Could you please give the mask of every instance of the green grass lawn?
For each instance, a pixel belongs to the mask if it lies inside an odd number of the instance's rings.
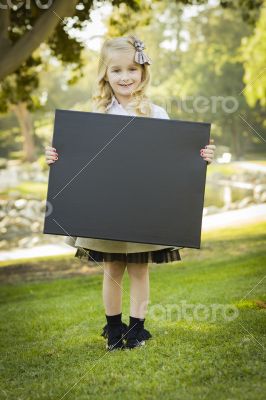
[[[41,199],[41,200],[46,199],[47,191],[47,183],[37,182],[24,182],[20,184],[11,188],[9,188],[0,192],[0,196],[3,198],[7,198],[9,197],[11,192],[16,192],[20,193],[21,197],[28,196],[30,196],[34,198]]]
[[[40,281],[36,278],[29,282],[17,279],[14,283],[2,283],[1,288],[1,370],[2,382],[0,392],[0,399],[85,399],[171,399],[175,400],[222,399],[264,399],[266,387],[265,374],[265,348],[266,344],[265,313],[266,308],[265,275],[266,254],[265,250],[266,224],[261,223],[230,230],[221,230],[203,235],[201,250],[191,249],[181,250],[182,261],[165,265],[150,265],[151,292],[149,310],[144,324],[154,337],[143,347],[129,351],[106,353],[105,340],[100,336],[105,320],[101,294],[102,274],[81,274],[70,279],[55,277]],[[124,276],[123,321],[128,322],[129,298],[129,288],[128,275]],[[183,302],[192,305],[192,310],[184,314],[178,313],[178,308]],[[216,317],[213,311],[216,304],[226,307],[226,313],[217,310]],[[48,268],[51,259],[41,259],[42,268]],[[200,305],[206,308],[197,314],[195,307]],[[81,260],[72,260],[73,265],[82,265]]]

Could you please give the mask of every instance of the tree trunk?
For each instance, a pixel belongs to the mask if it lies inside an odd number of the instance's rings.
[[[33,133],[34,129],[33,126],[32,117],[27,107],[27,104],[23,102],[11,105],[11,109],[15,114],[18,120],[19,125],[21,130],[21,133],[23,137],[23,155],[24,153],[23,160],[26,161],[31,162],[36,160],[35,147],[33,137]]]
[[[235,156],[236,160],[241,160],[243,157],[243,151],[242,134],[240,130],[244,128],[241,127],[241,124],[236,123],[236,122],[233,118],[232,121],[231,127],[232,133],[232,149]]]
[[[49,8],[49,9],[42,13],[40,17],[36,20],[32,29],[21,36],[13,45],[10,42],[5,52],[4,57],[1,57],[0,64],[0,80],[2,80],[8,75],[12,73],[21,66],[34,51],[53,34],[54,30],[64,17],[72,17],[75,13],[76,9],[75,8],[79,0],[55,0]],[[8,10],[1,10],[0,19],[0,48],[7,45],[7,29],[9,24],[8,21],[9,16],[8,14]]]

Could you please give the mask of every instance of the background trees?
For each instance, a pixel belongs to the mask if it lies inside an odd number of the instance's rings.
[[[261,0],[224,0],[218,1],[190,0],[162,1],[117,0],[109,2],[113,9],[105,23],[107,30],[105,36],[115,36],[135,32],[141,36],[153,61],[150,94],[155,101],[165,107],[173,118],[211,121],[213,125],[213,135],[217,137],[218,143],[229,146],[236,158],[242,158],[247,150],[263,151],[264,143],[254,131],[264,132],[266,88],[265,49],[265,2]],[[89,110],[96,71],[98,52],[87,48],[76,32],[84,30],[93,10],[103,6],[104,2],[55,0],[48,2],[29,1],[15,2],[1,2],[0,52],[5,55],[0,62],[0,105],[2,132],[0,139],[3,157],[22,149],[19,158],[29,161],[37,158],[44,139],[42,126],[50,119],[47,130],[51,128],[51,117],[46,113],[57,108],[81,108]],[[220,102],[213,98],[233,98],[238,107],[233,113],[225,111]],[[218,102],[215,108],[213,101]],[[209,101],[209,107],[204,106]],[[192,112],[187,110],[192,107]]]

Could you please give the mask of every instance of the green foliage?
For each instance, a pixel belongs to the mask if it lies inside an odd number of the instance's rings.
[[[168,4],[162,6],[155,11],[153,27],[150,31],[155,38],[156,43],[162,43],[163,36],[161,32],[169,31],[168,37],[174,39],[178,38],[176,50],[169,50],[161,48],[159,52],[154,49],[156,63],[152,67],[156,87],[152,87],[151,94],[155,100],[166,107],[171,116],[180,119],[212,122],[212,136],[217,138],[216,144],[223,144],[229,146],[237,159],[244,156],[246,150],[256,145],[261,146],[260,140],[251,129],[249,125],[244,123],[238,115],[243,114],[245,119],[252,122],[254,129],[262,132],[264,118],[262,108],[258,106],[252,110],[241,92],[243,88],[244,67],[240,49],[243,38],[251,36],[253,31],[252,27],[244,23],[239,13],[231,9],[223,9],[214,6],[206,7],[195,16],[186,21],[178,15],[178,8],[171,7],[171,19],[165,18],[165,22],[160,20],[160,15],[164,15],[168,8]],[[236,108],[234,112],[227,112],[222,105],[222,99],[231,98],[235,100]],[[181,40],[184,30],[189,38]],[[195,99],[195,104],[199,104],[200,108],[192,105]],[[207,101],[207,106],[203,107],[203,101]],[[178,27],[181,34],[178,34]]]
[[[243,92],[250,106],[254,107],[259,102],[263,108],[266,106],[266,0],[265,2],[265,7],[261,11],[260,19],[257,22],[253,35],[243,40],[242,50],[245,72],[244,81],[246,85]]]
[[[31,109],[39,105],[37,100],[31,98],[31,93],[39,86],[38,74],[43,67],[44,61],[40,55],[40,52],[34,52],[15,72],[7,81],[0,85],[1,95],[1,105],[0,112],[6,112],[8,108],[9,103],[21,101],[26,101]],[[58,23],[52,35],[49,36],[46,43],[52,52],[50,53],[64,64],[68,64],[72,66],[73,76],[69,81],[70,85],[74,83],[78,80],[82,73],[82,60],[81,53],[84,46],[80,41],[71,36],[67,27],[58,18]],[[141,24],[147,25],[150,20],[149,12],[152,6],[151,2],[136,0],[113,0],[112,3],[116,9],[110,20],[110,35],[124,34],[135,29],[141,21]],[[9,8],[9,18],[8,39],[13,44],[17,43],[21,38],[34,28],[39,20],[45,13],[51,11],[37,7],[36,2],[31,2],[30,8],[22,6]],[[227,8],[240,9],[244,19],[249,21],[254,22],[258,15],[263,0],[249,1],[251,0],[221,0],[221,6]],[[90,18],[90,11],[93,5],[93,0],[86,0],[76,5],[73,16],[71,20],[71,28],[76,29],[82,29],[84,25]],[[195,4],[206,4],[206,0],[176,0],[176,4],[186,5]]]
[[[74,84],[82,75],[82,69],[83,65],[82,52],[84,45],[81,41],[71,36],[70,29],[81,29],[89,19],[90,12],[93,5],[93,0],[86,0],[76,5],[70,26],[61,22],[62,18],[58,18],[58,23],[52,35],[47,38],[46,43],[45,51],[50,50],[51,55],[61,62],[64,67],[68,66],[72,72],[67,83]],[[27,102],[30,111],[40,107],[40,103],[38,98],[34,94],[39,85],[39,73],[46,68],[47,61],[42,50],[38,49],[28,57],[26,61],[22,63],[16,71],[4,79],[0,84],[0,99],[1,101],[0,112],[6,113],[10,104],[16,104],[19,102]],[[42,16],[48,12],[53,12],[49,9],[47,10],[37,7],[35,2],[31,2],[31,6],[28,8],[23,6],[17,7],[9,7],[9,17],[8,38],[14,46],[25,35],[34,28]],[[118,6],[122,3],[128,5],[128,9],[134,11],[139,11],[141,3],[139,0],[126,0],[128,1],[114,0],[114,5]],[[35,35],[38,37],[38,30]]]
[[[145,26],[149,24],[151,19],[151,13],[152,7],[151,2],[143,1],[141,7],[135,8],[135,12],[132,14],[132,9],[127,3],[122,3],[114,7],[113,11],[107,22],[108,26],[108,31],[107,33],[109,37],[123,36],[131,33],[135,33],[136,29],[139,29],[140,26]]]
[[[238,11],[244,21],[249,23],[250,25],[254,25],[259,16],[261,8],[262,8],[264,0],[221,0],[220,3],[222,7],[226,8],[230,8],[234,10]]]
[[[9,152],[14,152],[20,149],[21,143],[21,136],[18,128],[17,127],[13,127],[9,129],[3,129],[1,130],[0,141],[0,157],[6,157]]]
[[[239,103],[239,110],[257,131],[262,132],[265,117],[262,108],[265,104],[265,73],[256,80],[265,65],[265,18],[261,0],[252,1],[244,0],[220,0],[220,6],[211,7],[206,0],[146,1],[135,0],[121,1],[113,0],[114,10],[108,21],[107,36],[123,35],[134,32],[144,39],[149,55],[152,59],[152,85],[150,93],[154,101],[166,108],[172,118],[212,121],[212,135],[216,137],[219,143],[227,145],[238,156],[243,155],[247,148],[255,151],[261,145],[258,137],[251,132],[249,127],[240,120],[237,113],[230,115],[226,114],[219,108],[217,112],[197,112],[189,113],[170,100],[192,96],[235,96]],[[0,83],[0,112],[6,113],[11,105],[26,101],[29,111],[35,111],[35,122],[48,117],[43,114],[57,107],[65,108],[80,107],[85,110],[90,108],[89,100],[94,86],[98,53],[86,50],[81,42],[70,35],[71,29],[82,29],[90,17],[93,1],[84,1],[77,4],[73,17],[64,19],[64,23],[59,19],[58,24],[52,35],[12,74]],[[39,9],[33,1],[29,11],[24,7],[11,10],[9,37],[14,45],[33,28],[46,11]],[[183,10],[191,4],[205,4],[203,11],[189,21],[182,20]],[[12,143],[12,131],[10,140],[5,133],[0,140],[6,150],[10,145],[10,150],[17,151],[18,147]],[[166,41],[176,41],[176,49],[172,50],[163,46]],[[45,137],[51,133],[51,114],[47,127]],[[184,31],[189,32],[188,40],[183,35]],[[243,78],[246,86],[243,95],[239,95],[244,87]],[[37,131],[35,139],[43,139]],[[96,7],[103,5],[99,0]],[[253,33],[253,27],[257,20],[257,24]],[[39,150],[43,147],[39,141]],[[58,61],[59,65],[55,65],[54,60]],[[46,94],[47,100],[42,101]],[[7,154],[5,149],[2,155]]]
[[[40,107],[39,99],[34,95],[34,91],[38,88],[39,84],[39,77],[37,73],[36,73],[39,66],[41,65],[42,61],[40,57],[36,56],[35,57],[31,56],[27,60],[23,66],[17,70],[15,74],[9,75],[1,84],[1,89],[0,93],[1,101],[0,100],[1,105],[0,112],[7,112],[9,104],[17,104],[21,102],[27,103],[28,109],[31,111],[36,109]]]

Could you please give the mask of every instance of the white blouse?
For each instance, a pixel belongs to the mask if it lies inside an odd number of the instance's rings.
[[[90,238],[82,237],[71,237],[69,236],[65,238],[65,243],[73,247],[81,247],[89,249],[103,252],[120,253],[128,253],[143,252],[159,250],[166,248],[178,249],[176,247],[170,246],[159,245],[140,243],[107,240]],[[111,102],[107,108],[107,113],[110,114],[125,115],[136,116],[136,114],[128,112],[117,100],[115,96],[113,96]],[[155,118],[170,119],[165,109],[157,105],[152,104],[152,117]]]

